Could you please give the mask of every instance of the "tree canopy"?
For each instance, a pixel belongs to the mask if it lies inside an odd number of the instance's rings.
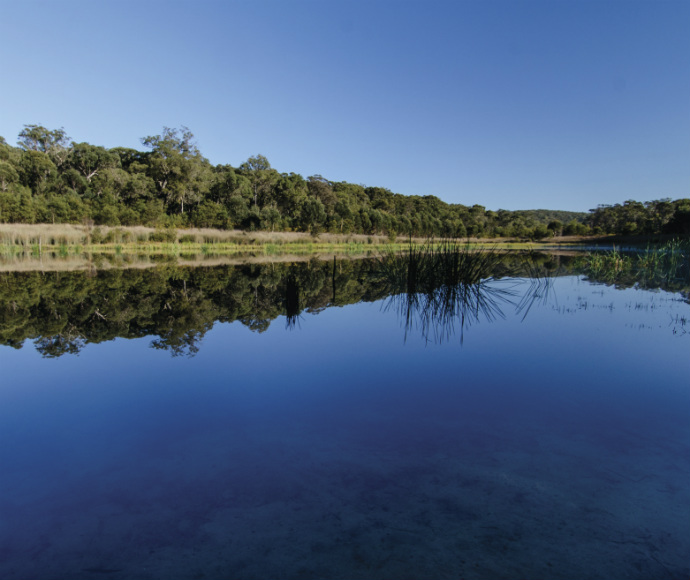
[[[92,223],[110,225],[192,226],[225,229],[380,234],[391,236],[514,237],[528,239],[587,233],[687,233],[690,228],[690,199],[647,202],[628,201],[621,205],[601,206],[587,213],[550,210],[492,211],[480,205],[448,204],[434,195],[401,195],[382,187],[332,181],[320,175],[305,176],[277,171],[265,156],[258,153],[236,167],[226,164],[213,165],[201,154],[188,127],[174,128],[164,127],[160,134],[142,137],[143,151],[121,147],[109,148],[71,140],[63,128],[51,130],[40,125],[24,125],[15,148],[0,136],[0,222],[31,223]]]

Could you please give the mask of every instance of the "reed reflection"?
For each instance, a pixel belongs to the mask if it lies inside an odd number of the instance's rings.
[[[389,296],[384,305],[385,310],[395,310],[403,321],[406,340],[410,332],[419,331],[425,340],[440,343],[459,333],[461,345],[464,340],[464,329],[481,321],[490,322],[498,318],[504,318],[507,309],[513,309],[525,317],[535,303],[546,304],[552,291],[551,279],[545,267],[536,264],[529,253],[516,254],[512,263],[504,261],[505,256],[494,249],[478,251],[454,242],[410,248],[405,253],[388,255],[381,259],[381,271]]]

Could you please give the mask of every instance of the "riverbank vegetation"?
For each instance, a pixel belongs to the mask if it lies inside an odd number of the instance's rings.
[[[166,230],[186,228],[275,232],[304,232],[316,235],[324,233],[414,237],[481,238],[507,237],[532,240],[574,235],[690,233],[690,199],[644,202],[630,201],[612,206],[600,206],[587,213],[550,210],[491,211],[480,205],[449,204],[432,195],[400,195],[382,187],[331,181],[320,175],[305,176],[275,170],[265,156],[257,155],[234,167],[228,164],[212,165],[200,152],[189,129],[164,128],[161,134],[141,138],[144,151],[121,147],[109,148],[71,140],[63,129],[50,130],[39,125],[25,125],[14,147],[0,136],[0,224],[81,224],[85,226],[145,226]]]
[[[589,252],[575,261],[576,267],[591,280],[598,281],[623,287],[662,288],[671,291],[678,291],[688,295],[690,288],[690,240],[677,238],[658,245],[649,245],[644,249],[634,252],[628,252],[618,249],[596,252]]]
[[[220,255],[240,253],[253,253],[282,254],[290,252],[304,253],[329,251],[341,253],[363,253],[390,247],[402,247],[403,238],[393,239],[387,236],[348,234],[350,235],[324,234],[317,235],[295,232],[274,232],[202,229],[151,228],[143,226],[118,227],[100,226],[84,226],[69,224],[0,224],[0,256],[60,256],[90,254],[170,254],[174,255],[193,254]]]

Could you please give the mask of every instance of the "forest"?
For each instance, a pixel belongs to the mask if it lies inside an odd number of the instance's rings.
[[[65,223],[116,226],[142,225],[173,228],[196,227],[228,229],[347,234],[353,233],[424,237],[541,239],[566,235],[641,234],[690,234],[690,199],[663,199],[647,202],[629,201],[611,206],[599,206],[588,213],[550,210],[491,211],[480,205],[449,204],[432,195],[401,195],[382,187],[331,181],[319,175],[307,176],[278,172],[262,154],[251,157],[237,167],[226,164],[213,165],[201,154],[188,128],[164,128],[161,134],[141,138],[144,151],[121,147],[109,148],[71,140],[63,128],[50,130],[40,125],[25,125],[14,147],[0,136],[0,223]]]

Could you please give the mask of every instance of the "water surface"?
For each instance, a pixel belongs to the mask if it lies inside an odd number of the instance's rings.
[[[64,276],[54,286],[72,288],[63,295],[15,297],[15,309],[3,297],[0,409],[0,576],[4,579],[101,578],[404,578],[685,579],[690,573],[690,473],[689,304],[679,293],[595,285],[578,275],[558,276],[526,315],[507,303],[491,323],[481,316],[460,328],[436,340],[420,325],[405,325],[393,298],[378,294],[363,265],[343,267],[335,289],[328,263],[310,279],[306,265],[271,276],[267,270],[135,274],[144,277],[130,288],[125,271],[118,280],[98,274],[107,283],[93,295],[93,279]],[[129,316],[117,297],[129,302],[137,288],[148,306]],[[299,306],[286,318],[291,285],[297,283]],[[524,289],[524,280],[497,281]]]

